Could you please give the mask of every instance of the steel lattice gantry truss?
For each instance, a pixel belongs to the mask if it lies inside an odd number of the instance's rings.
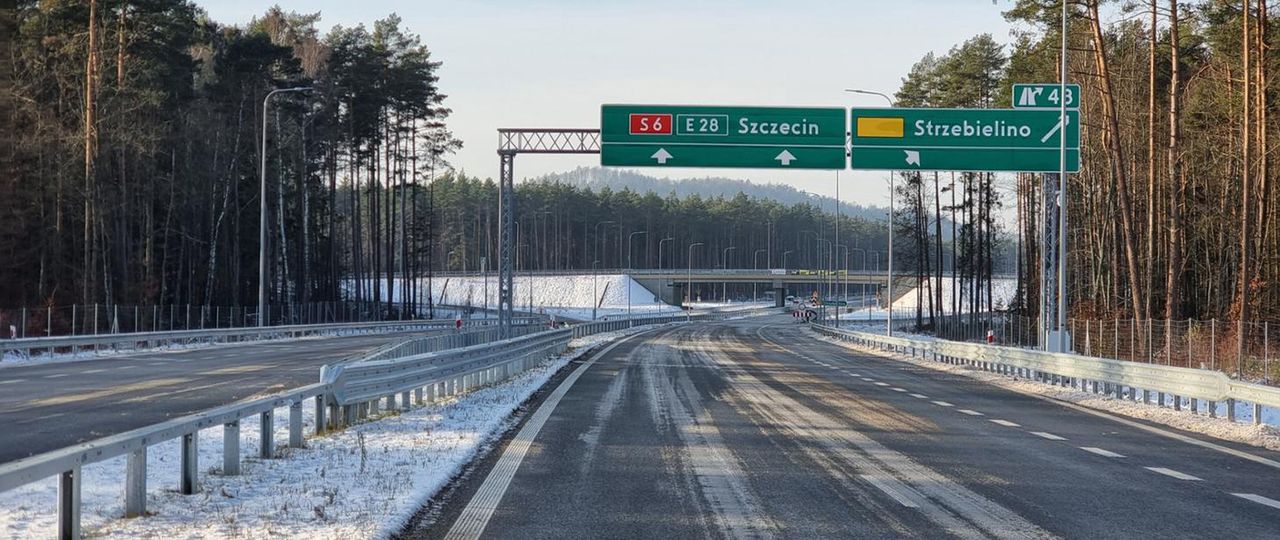
[[[498,151],[500,162],[499,221],[500,227],[499,280],[499,322],[504,336],[508,335],[514,315],[514,232],[515,204],[513,184],[514,178],[513,166],[515,155],[522,153],[545,154],[598,154],[600,150],[600,129],[498,129]]]

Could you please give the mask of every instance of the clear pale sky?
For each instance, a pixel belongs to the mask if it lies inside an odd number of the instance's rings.
[[[644,103],[772,105],[873,106],[884,104],[884,99],[842,92],[853,87],[893,94],[911,65],[930,50],[940,53],[979,33],[990,33],[1000,43],[1009,43],[1011,26],[1000,15],[1010,0],[854,0],[722,1],[459,0],[451,1],[327,0],[279,0],[283,9],[305,13],[320,12],[323,33],[336,25],[366,24],[395,11],[409,31],[419,34],[442,65],[440,86],[453,113],[447,122],[465,146],[451,161],[470,175],[497,177],[496,129],[500,127],[598,127],[600,103]],[[770,171],[743,169],[649,169],[641,172],[675,178],[712,175],[786,184],[818,194],[835,195],[835,172]],[[847,171],[840,173],[840,199],[869,204],[887,204],[886,175]],[[518,179],[598,164],[598,156],[519,156],[515,165]],[[241,25],[270,7],[270,2],[243,0],[197,0],[217,22]]]

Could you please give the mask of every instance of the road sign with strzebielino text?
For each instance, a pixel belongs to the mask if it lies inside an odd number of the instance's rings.
[[[1066,135],[1066,172],[1078,172],[1080,164],[1080,111],[1068,110],[1066,126],[1060,125],[1060,111],[1037,109],[999,109],[855,108],[851,111],[851,168],[867,170],[931,170],[985,172],[1059,172],[1061,136]]]
[[[601,117],[601,165],[606,166],[701,167],[726,167],[792,169],[843,169],[847,165],[845,143],[847,118],[844,108],[686,106],[664,105],[603,105]]]

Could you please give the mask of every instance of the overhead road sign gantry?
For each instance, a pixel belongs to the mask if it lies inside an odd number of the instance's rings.
[[[1016,109],[1028,108],[1059,109],[1062,105],[1060,98],[1065,97],[1065,106],[1069,109],[1079,109],[1080,86],[1076,84],[1065,84],[1065,91],[1059,83],[1037,83],[1035,84],[1014,84],[1011,95],[1012,107]]]
[[[1068,172],[1078,172],[1080,161],[1079,110],[1067,110],[1067,126],[1060,125],[1060,110],[1031,109],[853,108],[851,112],[851,168],[867,170],[932,170],[986,172],[1059,172],[1060,137],[1067,136],[1066,166]]]
[[[846,149],[847,117],[843,108],[792,107],[747,107],[663,105],[603,105],[601,113],[601,165],[606,166],[700,167],[723,167],[793,169],[842,169],[846,167]]]

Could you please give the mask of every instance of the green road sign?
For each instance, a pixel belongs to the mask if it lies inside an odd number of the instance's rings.
[[[1065,94],[1059,84],[1049,83],[1042,84],[1014,84],[1011,99],[1013,108],[1058,108],[1062,106],[1059,98],[1060,94],[1065,95],[1067,109],[1075,109],[1079,107],[1080,88],[1079,84],[1066,84]]]
[[[1063,130],[1059,124],[1059,110],[859,108],[851,110],[852,127],[851,164],[853,169],[878,170],[931,170],[993,172],[1057,172],[1059,168],[1059,146]],[[1068,110],[1066,132],[1067,141],[1066,166],[1068,172],[1078,172],[1080,160],[1079,111]]]
[[[678,106],[658,105],[603,105],[601,121],[601,165],[606,166],[704,167],[787,168],[794,169],[843,169],[846,165],[845,139],[847,130],[846,116],[843,108]]]

